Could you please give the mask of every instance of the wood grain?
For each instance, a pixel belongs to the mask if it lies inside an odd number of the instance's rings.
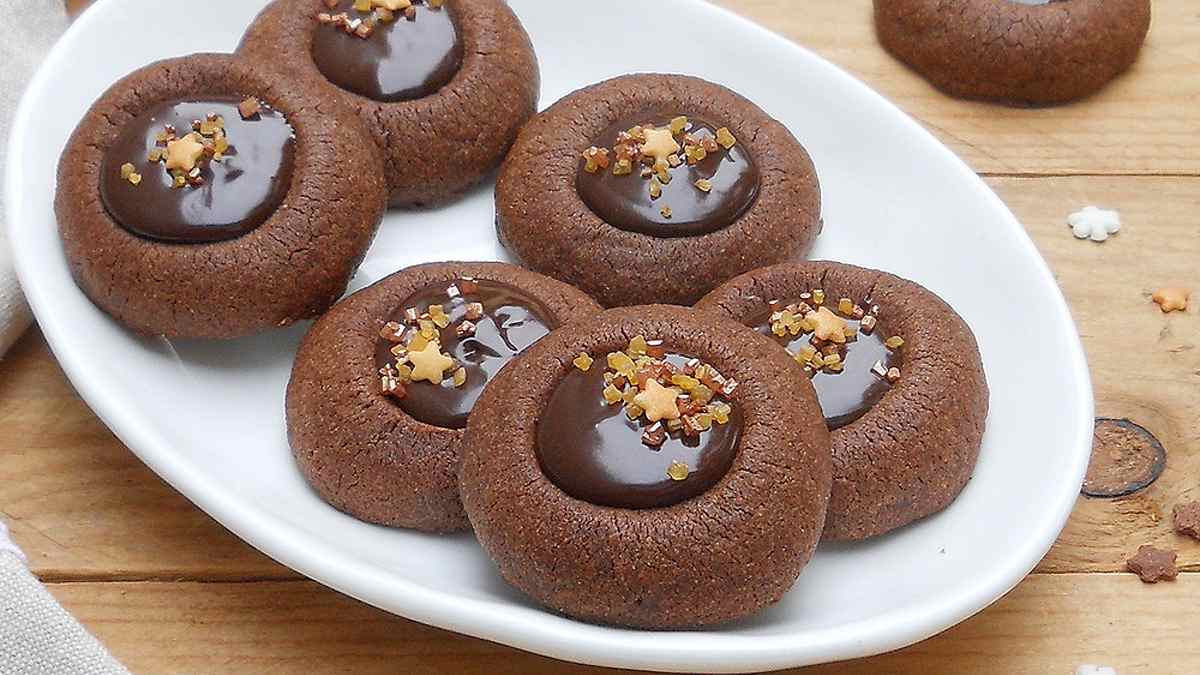
[[[1180,285],[1200,290],[1200,231],[1195,214],[1200,212],[1200,180],[1192,178],[1128,177],[1010,178],[990,181],[1027,229],[1050,264],[1069,302],[1086,349],[1096,395],[1098,416],[1131,418],[1154,433],[1167,449],[1167,468],[1157,482],[1144,491],[1119,500],[1080,499],[1064,534],[1038,569],[1049,572],[1121,570],[1126,557],[1143,542],[1178,548],[1185,569],[1200,569],[1200,542],[1177,537],[1171,532],[1170,509],[1179,501],[1200,499],[1200,337],[1200,313],[1194,305],[1187,313],[1163,314],[1148,298],[1160,286]],[[1102,245],[1071,238],[1064,223],[1064,215],[1088,203],[1119,205],[1125,226],[1120,234]]]
[[[1147,299],[1152,289],[1170,284],[1200,288],[1200,87],[1200,13],[1192,0],[1154,0],[1154,23],[1143,57],[1131,72],[1088,101],[1056,109],[1014,109],[948,99],[880,50],[872,33],[870,0],[719,0],[721,4],[807,46],[868,83],[910,113],[982,173],[1021,220],[1054,271],[1075,316],[1088,354],[1100,415],[1132,418],[1156,434],[1168,450],[1167,470],[1144,492],[1115,501],[1080,498],[1065,531],[1038,569],[1001,602],[946,633],[894,654],[814,669],[804,673],[1029,673],[1070,673],[1084,661],[1115,666],[1122,675],[1195,673],[1199,657],[1196,574],[1185,574],[1174,584],[1145,585],[1121,571],[1125,557],[1144,542],[1179,549],[1182,568],[1200,572],[1200,544],[1171,534],[1168,515],[1175,502],[1200,498],[1200,313],[1162,315]],[[158,479],[115,439],[74,394],[35,329],[0,364],[0,512],[54,594],[136,672],[225,672],[600,673],[605,669],[576,667],[392,617],[304,580],[242,543]],[[1073,240],[1063,223],[1066,214],[1092,202],[1121,209],[1124,232],[1103,245]],[[66,0],[73,12],[87,0]]]
[[[150,583],[54,584],[50,591],[135,672],[172,673],[222,672],[287,673],[452,673],[528,674],[620,672],[567,664],[410,622],[368,607],[309,582],[264,582],[247,584]],[[1195,601],[1200,576],[1188,575],[1177,582],[1148,588],[1129,575],[1065,575],[1035,575],[987,611],[936,638],[894,654],[799,671],[807,675],[919,675],[961,673],[1020,675],[1071,674],[1080,663],[1102,663],[1116,667],[1120,675],[1193,675],[1200,653],[1193,629],[1200,621],[1200,608]]]
[[[814,51],[858,77],[912,115],[979,172],[1005,174],[1200,174],[1200,115],[1196,115],[1200,93],[1200,20],[1194,0],[1153,0],[1153,25],[1140,59],[1129,72],[1089,99],[1074,105],[1039,109],[1015,108],[949,99],[884,52],[874,36],[871,0],[720,0],[716,2],[760,23]],[[797,92],[796,96],[821,96],[819,92]]]
[[[37,331],[32,329],[0,363],[0,515],[9,523],[14,538],[29,556],[32,569],[44,579],[199,578],[211,579],[296,578],[296,574],[274,563],[227,532],[151,472],[117,440],[74,393]]]

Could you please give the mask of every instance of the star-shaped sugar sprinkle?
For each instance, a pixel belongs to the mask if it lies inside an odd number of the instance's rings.
[[[440,384],[443,378],[444,373],[454,365],[454,360],[441,352],[440,344],[435,340],[427,343],[424,348],[419,351],[410,351],[407,358],[412,365],[411,381],[427,381],[433,384]]]
[[[641,151],[644,157],[653,157],[656,164],[668,162],[668,157],[679,152],[680,146],[674,137],[669,128],[659,128],[643,127],[645,141],[642,145]]]
[[[823,306],[814,312],[810,312],[804,317],[814,324],[813,332],[816,337],[823,341],[830,341],[840,344],[846,341],[846,329],[848,325],[846,321]]]
[[[646,385],[646,389],[637,394],[634,398],[634,403],[644,410],[645,417],[651,422],[656,422],[665,419],[670,420],[680,418],[680,413],[676,401],[680,391],[673,388],[664,387],[656,379],[648,379]]]
[[[168,142],[166,152],[166,167],[167,171],[178,169],[186,172],[190,172],[203,154],[205,148],[197,139],[195,133],[190,133],[181,138]]]
[[[1177,552],[1161,549],[1148,545],[1144,545],[1139,547],[1135,555],[1127,559],[1126,566],[1129,571],[1137,574],[1144,583],[1155,583],[1159,581],[1174,581],[1178,575],[1177,563]]]
[[[1090,239],[1097,242],[1103,242],[1111,235],[1116,233],[1120,230],[1121,224],[1119,212],[1113,210],[1101,209],[1094,206],[1088,206],[1068,216],[1068,223],[1075,237],[1081,239]]]
[[[1171,288],[1163,288],[1153,293],[1152,299],[1160,308],[1163,313],[1168,313],[1174,311],[1186,311],[1189,303],[1191,292],[1189,289],[1175,287]]]

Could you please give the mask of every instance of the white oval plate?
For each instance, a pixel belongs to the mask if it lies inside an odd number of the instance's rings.
[[[974,173],[907,116],[847,74],[807,51],[726,11],[692,0],[641,3],[512,1],[532,37],[542,64],[544,106],[582,85],[623,73],[650,70],[691,73],[728,85],[786,123],[814,157],[823,186],[825,230],[813,255],[883,268],[925,284],[961,312],[978,336],[992,393],[987,433],[975,476],[947,511],[879,540],[857,545],[823,546],[782,603],[745,622],[705,632],[641,632],[587,625],[542,610],[505,585],[470,536],[436,537],[362,524],[328,507],[309,490],[293,464],[284,434],[283,395],[292,357],[304,326],[228,343],[175,343],[135,338],[92,306],[72,282],[60,246],[52,205],[57,158],[66,138],[94,99],[121,75],[154,60],[196,51],[230,51],[264,0],[161,1],[103,0],[74,24],[32,82],[14,123],[7,180],[8,217],[21,280],[47,339],[74,385],[105,423],[150,467],[228,528],[280,562],[358,599],[422,622],[572,661],[633,668],[699,671],[763,670],[849,658],[895,649],[932,635],[977,612],[1014,586],[1048,550],[1068,516],[1085,470],[1092,433],[1093,403],[1082,347],[1056,283],[1017,220]],[[353,286],[357,289],[407,264],[444,259],[504,259],[493,232],[490,184],[450,207],[430,212],[390,213]]]

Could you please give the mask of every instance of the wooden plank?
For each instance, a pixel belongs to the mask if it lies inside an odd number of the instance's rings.
[[[1131,71],[1094,96],[1076,104],[1052,108],[1027,109],[956,100],[942,94],[888,55],[875,40],[870,0],[840,0],[836,2],[781,0],[716,0],[721,4],[811,49],[860,78],[924,124],[977,171],[991,173],[1083,173],[1200,174],[1200,104],[1200,17],[1193,0],[1155,0],[1153,26],[1140,60]],[[822,95],[819,91],[799,91],[797,97]]]
[[[1170,520],[1172,507],[1180,501],[1200,499],[1200,425],[1200,314],[1200,294],[1187,313],[1162,314],[1148,297],[1158,286],[1181,285],[1200,291],[1200,236],[1195,213],[1200,212],[1200,181],[1159,178],[1076,177],[1047,179],[997,179],[989,181],[1024,224],[1047,259],[1067,297],[1083,338],[1095,387],[1099,416],[1127,417],[1145,426],[1163,442],[1169,458],[1162,477],[1144,492],[1116,501],[1081,498],[1062,537],[1038,569],[1042,571],[1116,571],[1139,544],[1150,543],[1179,549],[1181,562],[1188,569],[1200,569],[1200,543],[1173,535]],[[1065,224],[1066,215],[1090,203],[1120,208],[1124,224],[1121,233],[1103,244],[1074,240]]]
[[[33,328],[0,363],[0,515],[9,523],[15,540],[27,552],[32,567],[43,579],[110,578],[294,578],[298,575],[274,563],[226,531],[150,471],[115,438],[76,395],[47,348],[40,333]]]
[[[219,672],[308,673],[319,663],[321,672],[386,673],[581,673],[615,672],[567,664],[399,619],[308,582],[263,582],[255,583],[159,583],[53,584],[50,591],[134,672],[175,673]],[[803,671],[806,675],[969,673],[1016,675],[1070,674],[1080,663],[1100,663],[1116,667],[1122,675],[1166,675],[1194,673],[1200,652],[1194,633],[1200,614],[1195,598],[1198,576],[1188,575],[1176,582],[1147,586],[1125,575],[1035,575],[986,612],[932,639],[898,653]]]

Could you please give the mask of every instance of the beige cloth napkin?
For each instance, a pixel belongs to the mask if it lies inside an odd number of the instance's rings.
[[[72,618],[26,568],[23,555],[9,540],[4,522],[0,522],[0,674],[9,675],[129,675],[128,671],[111,657],[104,647]]]
[[[24,556],[9,537],[7,527],[0,520],[0,675],[128,675],[128,671],[113,659],[100,643],[66,612],[26,567]],[[5,166],[10,124],[21,93],[36,67],[65,28],[67,21],[62,0],[0,0],[4,36],[0,40],[0,131],[0,170]],[[0,357],[30,323],[30,317],[13,270],[6,232],[3,196],[0,192]]]
[[[0,14],[3,18],[3,36],[0,40],[0,105],[0,169],[5,166],[10,125],[21,94],[34,70],[68,24],[62,0],[0,0]],[[13,270],[8,241],[3,191],[0,189],[0,357],[30,324],[30,317]]]

